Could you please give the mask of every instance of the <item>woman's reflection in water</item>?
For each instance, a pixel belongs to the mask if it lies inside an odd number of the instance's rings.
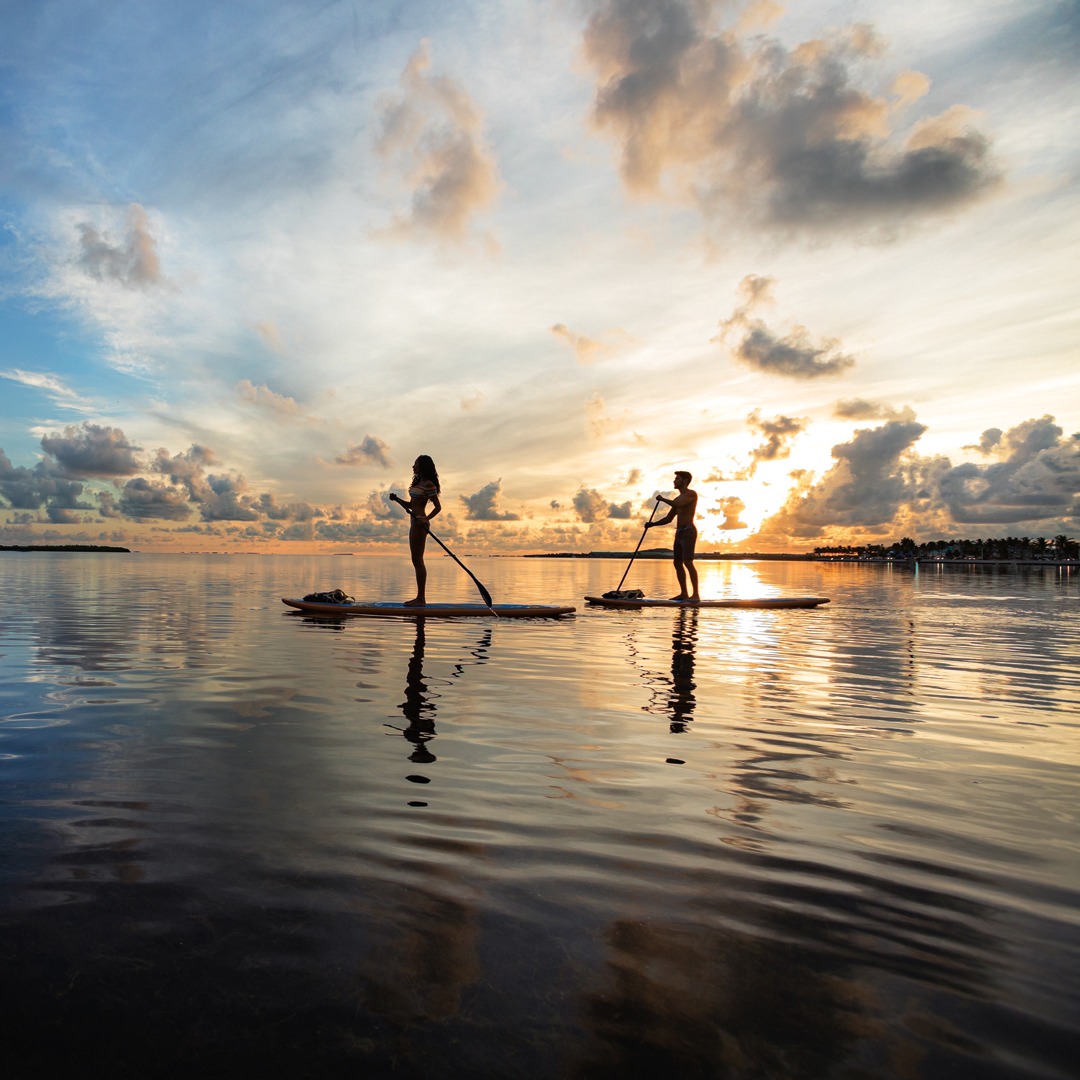
[[[694,673],[698,610],[681,609],[673,626],[670,694],[668,702],[671,718],[670,729],[672,733],[684,733],[687,729],[687,722],[693,720],[693,712],[696,706]]]
[[[407,667],[405,699],[399,706],[408,724],[400,733],[414,745],[408,760],[418,764],[428,764],[438,760],[427,744],[435,737],[436,698],[440,695],[431,691],[423,670],[426,644],[425,619],[420,617],[415,620],[416,626],[414,645]],[[468,667],[485,663],[491,642],[492,628],[485,628],[469,657],[455,663],[450,678],[460,678]],[[414,783],[427,783],[431,778],[416,775],[408,777]]]
[[[437,760],[427,747],[427,742],[435,736],[434,718],[437,706],[428,698],[428,686],[424,679],[423,667],[425,644],[425,620],[419,617],[416,621],[416,633],[413,651],[408,663],[404,701],[399,706],[407,722],[407,726],[402,732],[403,736],[415,745],[408,759],[413,762],[425,764]]]

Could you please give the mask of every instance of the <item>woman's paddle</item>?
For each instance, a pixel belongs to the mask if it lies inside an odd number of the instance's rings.
[[[616,590],[612,591],[616,593],[620,592],[634,560],[647,532],[648,523],[643,530],[643,532],[633,553]],[[658,497],[649,519],[649,523],[651,523],[660,504]],[[611,594],[604,594],[606,596]]]
[[[488,590],[453,552],[431,531],[429,526],[428,535],[466,572],[476,585],[485,604],[497,618],[498,614],[494,609],[491,596]],[[408,515],[412,516],[412,511],[408,503],[392,492],[389,495],[389,499],[401,505]]]

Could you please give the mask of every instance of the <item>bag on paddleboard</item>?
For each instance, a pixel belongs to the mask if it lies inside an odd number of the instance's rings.
[[[625,600],[642,599],[646,596],[643,591],[639,589],[631,589],[627,590],[613,590],[602,594],[603,599],[620,599]]]
[[[304,601],[311,602],[324,603],[343,604],[353,602],[354,598],[349,596],[340,589],[324,592],[316,592],[303,596]]]

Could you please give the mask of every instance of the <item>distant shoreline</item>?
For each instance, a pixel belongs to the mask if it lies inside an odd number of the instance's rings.
[[[0,545],[0,551],[29,552],[76,552],[85,553],[89,552],[118,553],[132,553],[129,548],[117,546],[74,544],[65,544],[61,545]]]
[[[1044,567],[1059,566],[1080,568],[1080,561],[1073,559],[1046,558],[1038,559],[977,558],[938,558],[923,556],[898,556],[886,557],[822,555],[818,554],[741,552],[737,553],[697,553],[694,561],[787,561],[829,564],[910,565],[960,567],[983,566],[1035,566]],[[633,556],[633,552],[540,553],[528,554],[524,558],[615,559],[671,559],[671,550],[653,549]]]

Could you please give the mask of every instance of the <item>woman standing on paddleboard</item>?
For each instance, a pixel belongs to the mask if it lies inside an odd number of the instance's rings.
[[[426,604],[426,586],[427,574],[424,555],[430,520],[441,512],[440,494],[441,490],[438,474],[432,458],[426,455],[419,455],[413,465],[414,474],[409,490],[410,500],[408,504],[411,519],[409,537],[410,552],[416,578],[417,590],[415,597],[404,602],[406,606],[422,606]],[[431,508],[430,513],[426,509],[430,502]]]

